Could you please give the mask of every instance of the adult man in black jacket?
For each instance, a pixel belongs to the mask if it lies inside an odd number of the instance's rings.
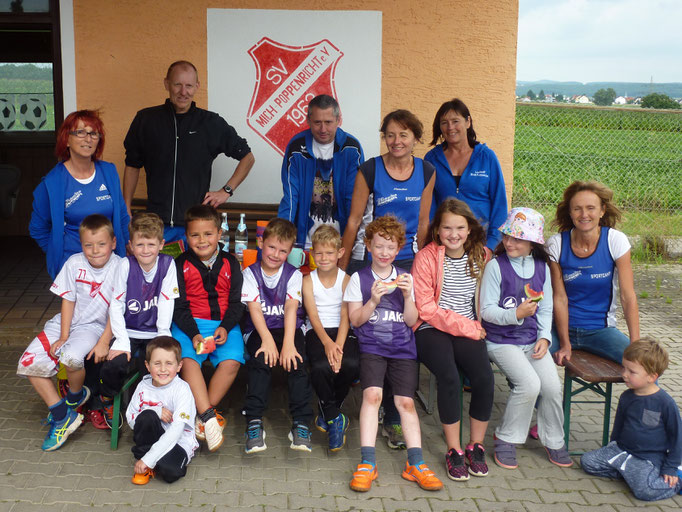
[[[163,105],[143,109],[136,114],[124,141],[126,152],[123,192],[129,211],[142,166],[145,170],[148,200],[147,210],[158,214],[165,223],[165,242],[184,238],[184,214],[188,208],[198,203],[209,204],[215,207],[227,201],[248,174],[254,162],[254,157],[246,141],[219,114],[196,107],[193,98],[199,86],[197,70],[194,65],[186,61],[176,61],[169,68],[163,83],[170,96]],[[223,188],[209,192],[212,163],[221,152],[239,161],[236,169]]]

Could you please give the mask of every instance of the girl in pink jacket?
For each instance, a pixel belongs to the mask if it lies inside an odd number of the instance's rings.
[[[484,476],[488,474],[483,441],[491,413],[494,394],[494,380],[484,340],[486,334],[476,317],[475,298],[477,287],[489,254],[485,248],[486,239],[485,232],[467,205],[460,200],[450,199],[441,203],[429,228],[425,247],[416,255],[412,271],[416,304],[419,314],[419,320],[415,332],[418,358],[436,378],[439,413],[448,448],[445,458],[449,478],[458,481],[467,480],[469,475]],[[463,452],[460,441],[460,372],[470,379],[472,390],[470,410],[470,440]]]

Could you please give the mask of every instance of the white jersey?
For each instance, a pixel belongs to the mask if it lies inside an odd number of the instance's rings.
[[[134,429],[135,421],[138,415],[145,410],[151,409],[161,418],[162,407],[173,413],[173,421],[169,423],[161,422],[165,432],[142,458],[145,464],[151,468],[155,467],[158,460],[171,450],[177,444],[181,446],[191,460],[195,451],[199,446],[195,436],[195,423],[196,405],[189,385],[177,376],[167,385],[158,387],[153,384],[151,375],[146,375],[137,386],[131,398],[126,412],[126,416],[129,426]]]
[[[338,269],[337,278],[333,286],[329,288],[324,287],[318,276],[318,271],[314,270],[310,273],[313,295],[317,310],[318,316],[323,327],[328,328],[338,328],[341,320],[341,307],[343,300],[343,280],[347,274],[342,269]],[[312,327],[308,319],[307,328],[311,329]]]
[[[71,327],[88,324],[96,324],[104,328],[107,322],[108,309],[111,301],[111,282],[120,259],[118,255],[112,253],[107,263],[101,268],[95,268],[91,266],[83,252],[70,256],[67,260],[51,286],[51,292],[66,300],[75,301],[74,312]],[[61,318],[59,313],[52,319],[59,322]]]
[[[171,336],[171,325],[174,307],[174,301],[179,295],[175,262],[171,261],[166,274],[163,278],[157,306],[157,332],[149,332],[127,329],[124,316],[126,309],[126,295],[130,264],[128,258],[122,258],[115,272],[112,281],[113,291],[110,312],[111,326],[115,340],[111,347],[112,350],[119,350],[130,351],[130,338],[141,339],[152,339],[158,336]],[[145,281],[149,283],[154,280],[158,267],[158,256],[152,269],[148,272],[143,271]]]

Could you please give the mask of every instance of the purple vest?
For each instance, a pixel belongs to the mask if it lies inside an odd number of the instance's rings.
[[[126,328],[144,332],[157,332],[157,316],[158,311],[157,306],[163,280],[173,259],[171,256],[159,253],[157,271],[151,283],[146,282],[143,271],[133,255],[126,256],[129,262],[129,274],[127,280],[125,317]]]
[[[515,271],[506,253],[497,256],[501,275],[500,300],[498,306],[505,309],[511,309],[515,308],[527,299],[524,288],[529,283],[532,290],[541,291],[544,285],[546,270],[545,263],[537,259],[534,259],[535,270],[533,276],[528,279],[521,278]],[[486,339],[492,342],[501,344],[528,345],[537,341],[537,320],[536,315],[524,318],[522,325],[498,325],[485,321],[480,322],[486,331]]]
[[[249,267],[258,285],[260,293],[260,300],[265,321],[269,330],[284,328],[284,307],[287,296],[287,286],[290,279],[297,269],[292,265],[286,262],[283,265],[283,270],[277,285],[273,288],[268,288],[262,278],[261,263],[257,262]],[[300,328],[303,324],[305,315],[300,299],[296,315],[296,328]],[[246,334],[251,332],[256,329],[251,320],[250,315],[245,315],[244,332]]]
[[[414,333],[411,328],[407,326],[403,318],[404,304],[404,298],[401,290],[397,288],[394,291],[383,296],[379,304],[366,323],[353,329],[358,339],[361,352],[369,353],[389,358],[400,359],[417,359],[416,348]],[[370,265],[358,271],[363,300],[363,304],[369,301],[371,297],[371,288],[375,280]],[[397,269],[398,274],[407,273],[401,269]]]

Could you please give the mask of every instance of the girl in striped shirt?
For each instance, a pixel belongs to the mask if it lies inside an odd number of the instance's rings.
[[[450,198],[441,203],[429,228],[424,248],[417,254],[412,268],[416,305],[420,316],[416,333],[418,358],[436,378],[439,413],[448,447],[445,457],[449,478],[458,481],[467,480],[469,475],[484,476],[488,474],[483,441],[492,409],[494,390],[494,378],[483,339],[486,334],[477,318],[475,303],[476,291],[486,261],[491,256],[485,247],[486,237],[485,232],[465,202]],[[463,452],[460,441],[460,372],[470,379],[472,390],[470,410],[470,440]]]

